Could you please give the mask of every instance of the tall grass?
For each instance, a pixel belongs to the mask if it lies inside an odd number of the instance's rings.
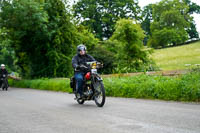
[[[154,76],[143,75],[128,77],[115,77],[105,78],[104,80],[104,84],[106,91],[106,95],[108,96],[119,97],[136,98],[157,99],[167,100],[182,101],[200,101],[200,72],[194,72],[188,74],[174,77]],[[72,93],[72,90],[69,85],[69,79],[39,79],[37,80],[20,80],[22,81],[9,80],[10,85],[12,86],[26,88],[32,88],[37,89],[48,90],[68,92]]]
[[[199,101],[200,99],[200,73],[191,73],[193,74],[189,74],[176,77],[153,76],[141,75],[134,77],[113,78],[109,78],[104,81],[106,88],[107,95],[110,96],[122,97],[137,98],[158,99],[168,100],[181,101]]]
[[[9,82],[10,86],[22,88],[30,88],[44,90],[60,91],[65,92],[72,92],[72,91],[69,84],[69,79],[50,79],[44,78],[46,79],[42,79],[28,80],[17,80],[9,79]]]
[[[168,48],[157,50],[156,49],[152,56],[158,66],[159,67],[163,70],[168,70],[187,69],[185,66],[185,64],[189,64],[193,65],[196,64],[200,64],[200,41],[198,41],[198,42],[187,45],[186,45],[175,47]]]

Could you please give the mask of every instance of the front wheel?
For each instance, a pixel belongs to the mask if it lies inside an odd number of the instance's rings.
[[[103,106],[105,103],[105,90],[104,86],[102,82],[96,82],[94,86],[95,88],[95,93],[94,98],[95,102],[98,107],[103,107]]]
[[[5,83],[3,81],[2,86],[2,90],[4,91],[6,87],[5,88]]]
[[[3,80],[2,85],[2,90],[6,90],[7,92],[8,88],[8,82],[5,80]]]

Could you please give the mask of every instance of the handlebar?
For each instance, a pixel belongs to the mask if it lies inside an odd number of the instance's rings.
[[[103,63],[97,62],[98,61],[93,61],[91,62],[86,62],[87,65],[90,65],[90,67],[95,66],[97,67],[95,68],[102,68],[103,67]]]

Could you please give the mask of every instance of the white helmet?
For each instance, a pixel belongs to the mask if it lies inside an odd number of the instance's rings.
[[[1,67],[5,67],[5,65],[3,64],[1,64]]]
[[[83,50],[86,51],[86,46],[82,44],[81,44],[77,46],[77,51],[78,53]]]

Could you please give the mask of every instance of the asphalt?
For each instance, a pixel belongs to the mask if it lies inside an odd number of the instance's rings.
[[[36,90],[32,89],[11,88],[7,91],[0,91],[0,133],[200,133],[200,103],[188,103],[167,101],[135,99],[119,98],[115,98],[107,97],[106,102],[103,108],[100,108],[96,106],[94,101],[88,101],[83,105],[79,105],[74,99],[74,95],[66,93]]]

